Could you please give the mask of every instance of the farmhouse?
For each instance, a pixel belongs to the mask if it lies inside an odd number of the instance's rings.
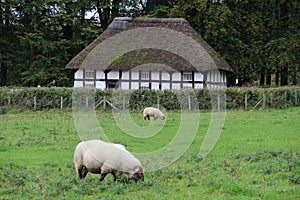
[[[179,18],[136,18],[120,17],[114,19],[107,29],[97,38],[77,55],[67,64],[66,69],[74,70],[74,87],[95,87],[101,89],[115,88],[120,89],[149,89],[162,90],[192,88],[224,88],[227,84],[227,75],[233,72],[228,63],[217,54],[212,47],[208,45],[194,29],[189,24],[185,19]]]

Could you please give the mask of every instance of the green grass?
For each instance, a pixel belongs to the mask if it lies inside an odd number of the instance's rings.
[[[244,111],[227,111],[225,124],[217,144],[204,160],[198,157],[199,150],[209,125],[210,113],[201,113],[199,128],[192,144],[182,157],[168,166],[160,170],[152,172],[146,172],[144,182],[136,183],[126,181],[127,177],[123,176],[115,183],[110,175],[102,182],[98,181],[99,175],[89,173],[84,181],[78,181],[73,162],[73,151],[80,139],[75,129],[72,112],[53,111],[10,113],[0,115],[0,199],[279,199],[300,199],[300,107],[280,110]],[[170,142],[177,132],[180,122],[180,113],[168,111],[167,120],[164,125],[159,121],[153,126],[161,126],[161,131],[154,136],[147,138],[134,138],[126,134],[116,126],[114,119],[110,113],[98,111],[99,123],[110,140],[124,144],[128,150],[139,153],[159,150]],[[146,126],[150,123],[143,120],[140,113],[132,113],[131,117],[139,126]]]

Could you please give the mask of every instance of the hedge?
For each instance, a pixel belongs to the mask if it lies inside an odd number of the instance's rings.
[[[111,109],[110,102],[115,109],[123,109],[140,110],[147,106],[159,106],[167,110],[178,110],[182,109],[187,110],[199,109],[202,110],[221,109],[226,107],[226,109],[249,109],[272,108],[282,108],[300,105],[300,87],[262,88],[235,88],[219,89],[179,90],[166,90],[162,91],[158,90],[110,90],[62,88],[53,87],[49,88],[12,88],[2,87],[0,90],[0,111],[7,110],[24,110],[31,109],[36,110],[59,109],[72,109],[72,105],[87,106],[93,108],[97,105],[97,109]]]

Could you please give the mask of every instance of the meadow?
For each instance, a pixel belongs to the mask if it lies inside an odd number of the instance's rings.
[[[248,111],[237,110],[226,112],[226,120],[220,138],[212,151],[204,159],[198,156],[200,146],[204,138],[210,122],[210,112],[201,112],[197,133],[192,143],[183,156],[166,167],[159,170],[145,173],[145,181],[136,183],[128,180],[125,174],[117,182],[113,182],[113,176],[108,175],[103,182],[99,182],[99,175],[89,173],[84,181],[78,181],[73,162],[73,155],[75,147],[81,140],[75,128],[73,116],[71,111],[40,111],[10,112],[0,115],[0,199],[142,199],[262,199],[300,199],[300,107],[295,108]],[[167,112],[167,118],[163,125],[158,121],[158,125],[163,127],[159,133],[149,138],[135,138],[128,135],[118,128],[111,113],[107,111],[97,111],[98,121],[106,135],[112,142],[122,143],[130,152],[145,152],[158,150],[165,146],[175,135],[180,124],[180,112],[171,111]],[[148,126],[150,121],[144,121],[140,112],[132,112],[131,117],[135,123],[141,126]]]

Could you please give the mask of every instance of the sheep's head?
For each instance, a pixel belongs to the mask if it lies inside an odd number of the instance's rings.
[[[136,167],[134,170],[134,173],[129,177],[131,178],[136,182],[140,180],[144,181],[144,175],[142,167],[138,166],[140,167]]]
[[[165,118],[165,116],[163,115],[159,118],[162,120],[166,119]]]

